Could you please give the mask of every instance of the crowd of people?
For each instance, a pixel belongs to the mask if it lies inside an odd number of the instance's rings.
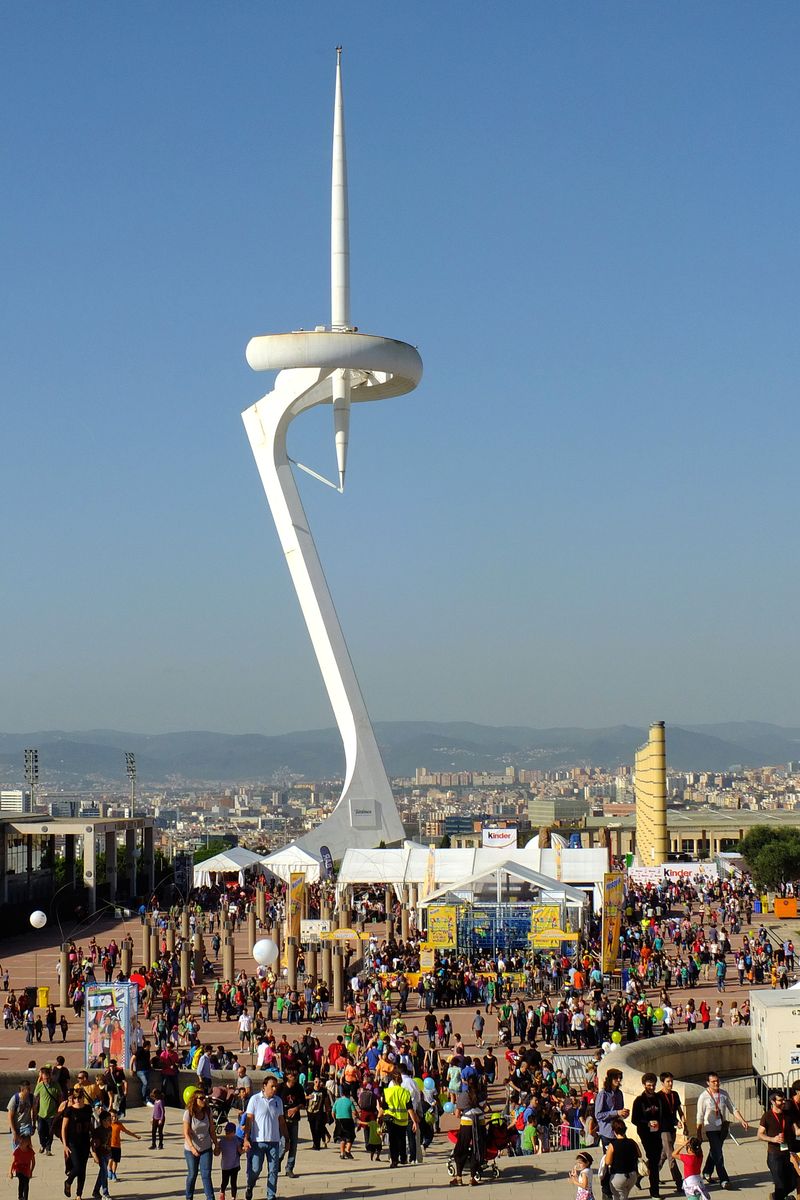
[[[142,911],[164,929],[155,961],[141,965],[139,1021],[129,1062],[118,1055],[92,1080],[84,1070],[72,1081],[61,1057],[26,1090],[21,1084],[9,1112],[20,1197],[28,1177],[34,1127],[45,1155],[59,1138],[65,1159],[65,1194],[81,1196],[90,1160],[98,1165],[94,1196],[105,1196],[121,1155],[129,1079],[134,1075],[151,1110],[151,1149],[161,1152],[170,1107],[181,1108],[188,1200],[200,1183],[207,1200],[237,1198],[241,1173],[247,1200],[263,1175],[268,1200],[276,1195],[280,1171],[295,1175],[303,1121],[312,1153],[334,1147],[343,1161],[361,1154],[393,1168],[420,1161],[436,1136],[453,1142],[448,1161],[451,1186],[479,1183],[498,1154],[541,1155],[564,1149],[578,1152],[571,1175],[581,1200],[593,1195],[593,1173],[599,1173],[602,1196],[622,1200],[640,1178],[657,1198],[664,1167],[683,1194],[705,1196],[714,1172],[723,1190],[730,1186],[723,1157],[728,1120],[741,1118],[713,1074],[698,1110],[698,1130],[689,1130],[671,1072],[646,1073],[631,1113],[623,1106],[619,1070],[597,1077],[598,1065],[620,1042],[750,1022],[748,1001],[723,1000],[729,970],[739,979],[786,987],[795,967],[793,942],[775,943],[764,926],[743,932],[751,907],[750,885],[700,878],[628,885],[621,941],[621,971],[610,987],[599,966],[600,925],[592,921],[575,955],[438,951],[433,969],[419,973],[420,937],[412,916],[408,938],[377,935],[362,943],[363,957],[349,976],[345,1008],[338,1031],[331,1035],[329,983],[307,974],[300,954],[296,987],[266,966],[240,971],[230,980],[219,974],[219,941],[224,922],[243,924],[253,897],[245,888],[193,896],[189,929],[203,931],[207,951],[203,977],[181,988],[178,949],[168,949],[165,927],[170,915],[154,901]],[[121,979],[120,947],[113,938],[104,945],[69,944],[69,993],[76,1017],[82,1014],[87,983]],[[775,1141],[776,1099],[758,1127],[780,1200],[800,1169],[794,1137],[794,1108],[783,1109],[780,1140]],[[33,1041],[54,1040],[60,1024],[50,1008],[33,1028]],[[386,917],[379,894],[363,899],[359,915],[368,924]],[[286,896],[279,884],[269,898],[268,920],[281,920]],[[581,1078],[567,1070],[567,1055],[583,1052]],[[231,1032],[211,1041],[205,1029],[213,1019]],[[717,989],[717,1000],[685,994],[705,986]],[[6,1027],[28,1027],[27,1008]],[[19,1014],[19,1000],[9,990],[5,1008]],[[191,1071],[194,1083],[181,1091],[179,1072]],[[223,1088],[217,1072],[230,1072]]]

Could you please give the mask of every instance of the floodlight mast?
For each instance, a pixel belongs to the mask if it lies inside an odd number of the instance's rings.
[[[333,404],[339,491],[343,488],[347,462],[350,406],[353,401],[376,400],[404,394],[416,388],[422,374],[422,362],[414,346],[396,340],[359,333],[351,324],[350,301],[348,202],[340,46],[337,51],[332,168],[331,215],[331,329],[253,337],[246,350],[247,362],[256,371],[278,371],[273,390],[241,414],[344,745],[346,778],[335,810],[296,844],[315,853],[325,844],[336,859],[349,847],[370,847],[402,840],[404,832],[371,724],[296,485],[285,441],[293,418],[321,404]]]

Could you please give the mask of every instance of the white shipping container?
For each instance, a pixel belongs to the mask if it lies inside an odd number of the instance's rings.
[[[758,1075],[766,1076],[778,1073],[788,1077],[791,1072],[795,1072],[795,1078],[800,1078],[800,990],[791,990],[784,991],[750,991],[751,1019],[751,1039],[753,1066]]]

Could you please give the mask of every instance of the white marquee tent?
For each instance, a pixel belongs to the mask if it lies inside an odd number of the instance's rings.
[[[194,866],[193,877],[193,887],[211,886],[212,880],[212,875],[223,875],[237,873],[239,877],[239,883],[243,885],[245,870],[261,864],[262,859],[260,855],[241,847],[236,846],[205,860]]]
[[[306,883],[313,883],[319,880],[321,872],[320,859],[295,844],[292,844],[260,859],[265,870],[288,883],[292,873],[304,873]]]
[[[548,879],[586,889],[593,888],[596,909],[602,904],[602,876],[608,869],[608,851],[604,848],[578,849],[540,849],[536,845],[519,849],[433,849],[433,890],[445,889],[458,890],[457,885],[476,876],[486,875],[509,860]],[[393,887],[398,898],[402,900],[404,888],[411,884],[417,887],[421,900],[429,874],[428,868],[431,851],[426,847],[409,842],[401,849],[351,849],[346,851],[337,880],[337,900],[349,886],[380,885]]]

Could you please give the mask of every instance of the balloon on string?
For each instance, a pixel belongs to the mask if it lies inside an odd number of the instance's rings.
[[[621,1032],[617,1030],[611,1034],[611,1040],[618,1046],[622,1041],[622,1036]]]
[[[188,1085],[183,1092],[183,1103],[188,1106],[192,1096],[198,1091],[198,1087],[194,1085]]]
[[[453,1113],[455,1108],[454,1103],[448,1100],[443,1106],[443,1111],[448,1114]]]
[[[431,1077],[427,1077],[424,1081],[424,1089],[427,1091],[432,1092],[436,1090],[436,1084],[435,1080]]]
[[[252,952],[253,957],[258,965],[266,967],[271,965],[277,960],[279,952],[278,945],[271,939],[265,938],[259,940],[254,944]]]
[[[36,929],[43,929],[47,923],[47,916],[42,910],[36,910],[31,913],[29,918],[31,926]]]
[[[661,1007],[657,1007],[654,1012],[654,1015],[657,1021],[662,1021],[664,1017],[664,1009]]]

